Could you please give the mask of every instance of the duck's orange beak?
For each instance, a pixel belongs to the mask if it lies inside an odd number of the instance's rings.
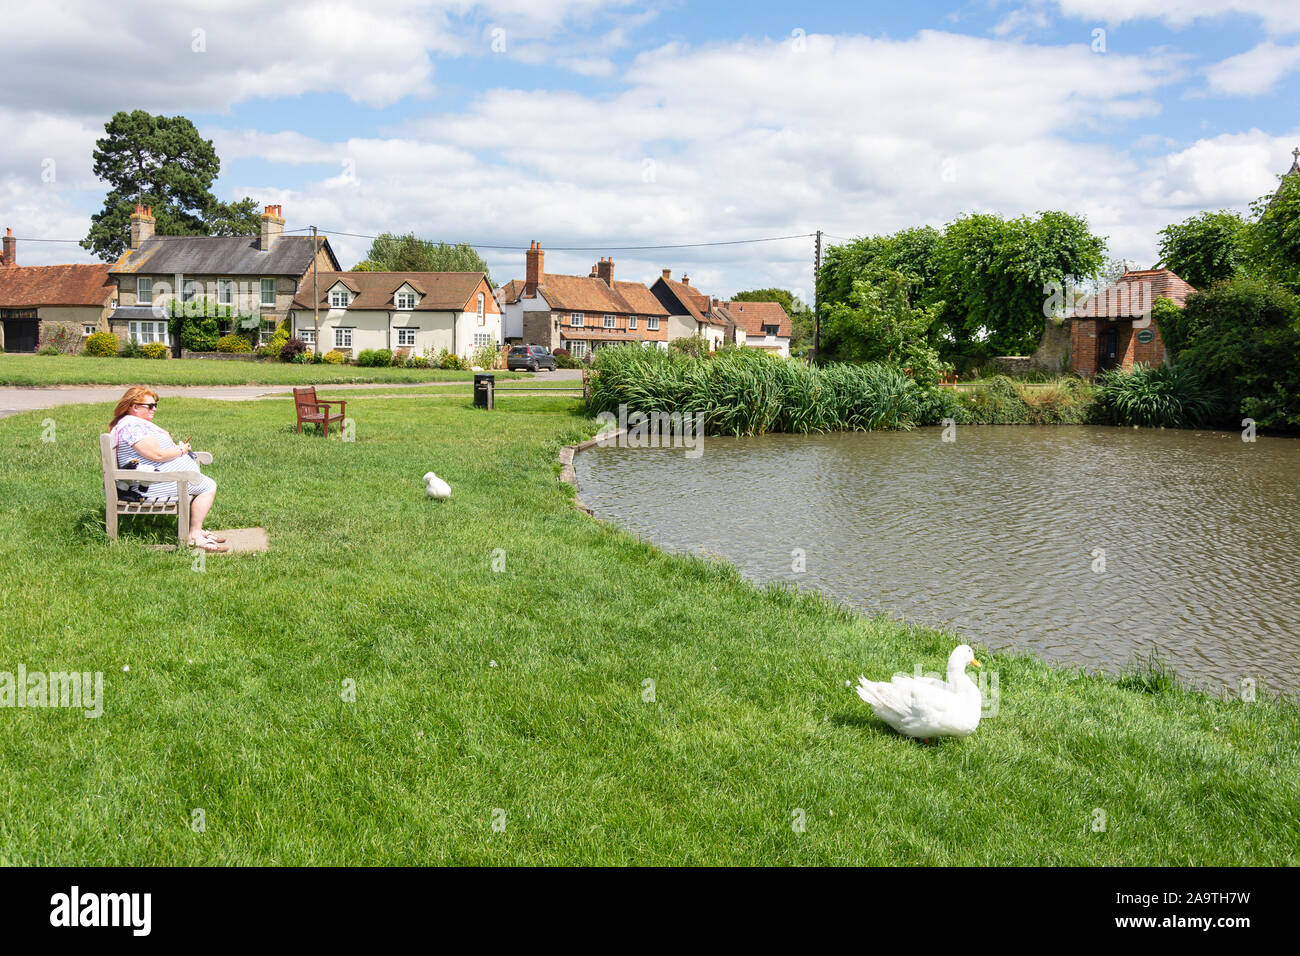
[[[974,666],[978,668],[983,667],[977,659],[972,658],[971,663]]]

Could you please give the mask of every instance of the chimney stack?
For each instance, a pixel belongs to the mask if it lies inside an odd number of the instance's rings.
[[[7,228],[6,233],[3,239],[3,252],[0,256],[0,267],[11,267],[16,266],[16,240],[13,236],[11,228]]]
[[[135,251],[147,240],[154,236],[155,226],[155,220],[152,215],[151,206],[147,207],[137,203],[130,218],[131,241],[130,248]]]
[[[662,278],[665,280],[671,280],[671,269],[662,269]]]
[[[538,286],[545,284],[544,263],[544,253],[539,242],[533,240],[526,254],[526,277],[524,295],[530,297],[535,296]]]
[[[684,274],[681,281],[683,285],[689,286],[689,276],[685,275]]]
[[[269,251],[274,241],[283,234],[285,221],[282,216],[280,205],[267,205],[261,219],[261,225],[259,241],[259,249],[264,252]]]
[[[614,264],[611,258],[602,257],[601,261],[597,264],[597,271],[598,277],[604,281],[611,289],[613,285],[613,272]]]

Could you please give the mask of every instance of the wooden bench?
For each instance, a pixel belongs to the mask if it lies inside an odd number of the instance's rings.
[[[180,471],[158,472],[119,468],[112,438],[109,434],[100,434],[100,445],[106,504],[106,530],[109,538],[117,539],[119,515],[160,514],[177,516],[179,547],[187,547],[190,524],[190,497],[187,486],[203,481],[199,471]],[[117,481],[127,481],[137,484],[149,484],[163,482],[177,482],[177,498],[134,501],[119,500]],[[199,464],[210,465],[213,459],[211,453],[199,451],[192,454]]]
[[[322,425],[324,437],[328,436],[330,422],[340,422],[340,430],[345,417],[346,401],[338,400],[323,401],[317,398],[314,385],[304,388],[295,387],[293,391],[297,418],[297,432],[301,433],[303,423]],[[331,405],[340,405],[340,411],[336,414],[331,412]]]

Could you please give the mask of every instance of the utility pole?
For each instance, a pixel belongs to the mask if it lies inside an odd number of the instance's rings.
[[[820,312],[817,285],[821,266],[822,254],[822,232],[819,228],[815,235],[815,264],[813,280],[814,294],[814,325],[813,358],[814,363],[819,364],[821,360],[820,343]]]
[[[314,334],[313,351],[315,355],[320,355],[319,330],[319,302],[317,280],[318,264],[318,254],[319,250],[317,232],[317,228],[314,224],[312,228],[313,246],[313,260],[312,264],[313,286],[314,326]]]

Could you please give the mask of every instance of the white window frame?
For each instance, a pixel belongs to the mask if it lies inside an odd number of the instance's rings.
[[[217,280],[217,292],[216,294],[217,304],[223,306],[234,306],[234,280],[227,278]]]
[[[196,280],[192,279],[182,280],[181,297],[182,302],[187,303],[194,300],[201,290],[201,284]]]
[[[353,338],[353,327],[335,327],[334,332],[334,349],[351,349]]]
[[[95,333],[99,330],[98,326],[91,324],[83,324],[83,335],[88,336]]]
[[[629,316],[628,323],[628,330],[636,330],[638,320],[637,316],[633,315]]]
[[[330,292],[329,305],[330,309],[347,308],[350,303],[349,291],[346,289],[332,289]]]
[[[133,339],[140,345],[158,342],[170,346],[168,327],[167,321],[141,320],[133,320],[128,322],[128,339]]]
[[[300,328],[297,333],[299,338],[307,345],[314,348],[316,331],[314,327],[304,329]]]
[[[483,292],[479,292],[477,298],[477,319],[479,325],[485,325],[485,295]]]
[[[604,314],[603,319],[603,328],[612,329],[616,327],[616,317],[612,314]]]
[[[659,321],[658,317],[651,316],[647,318],[647,329],[651,331],[657,331],[659,328]]]
[[[413,347],[416,345],[417,329],[413,327],[401,327],[396,329],[397,335],[397,346],[402,348]],[[409,342],[403,340],[409,338]]]
[[[494,344],[492,334],[485,332],[474,332],[474,347],[478,348],[490,346]]]
[[[260,305],[264,308],[273,308],[276,304],[276,279],[263,277],[260,281]],[[268,288],[269,284],[270,295],[269,302],[267,297]]]
[[[408,311],[413,310],[416,304],[416,297],[414,292],[406,291],[399,291],[395,298],[396,308],[401,311]]]
[[[585,313],[575,312],[570,314],[570,323],[572,327],[585,327]]]
[[[153,304],[153,282],[152,277],[137,277],[137,304]]]
[[[570,346],[569,350],[571,355],[575,358],[582,358],[587,354],[588,348],[588,343],[584,340],[576,340],[569,342]]]

